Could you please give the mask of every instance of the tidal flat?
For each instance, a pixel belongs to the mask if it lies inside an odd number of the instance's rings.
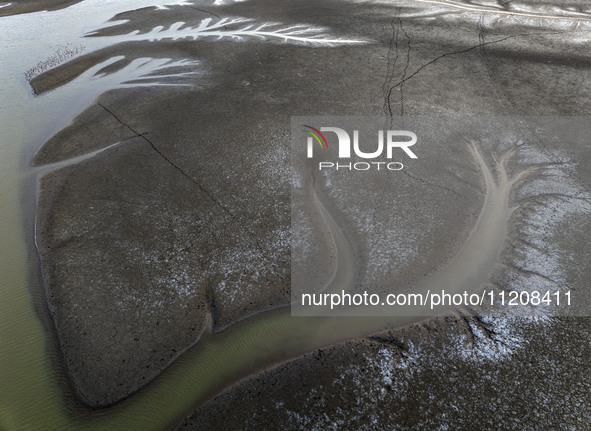
[[[2,254],[6,310],[5,338],[12,347],[25,336],[34,353],[11,347],[2,355],[2,386],[19,389],[0,397],[0,429],[369,429],[587,429],[590,419],[588,364],[591,329],[588,317],[591,191],[590,152],[587,142],[591,70],[583,52],[591,26],[591,11],[583,3],[521,2],[358,1],[174,0],[86,2],[55,2],[50,11],[35,11],[36,2],[1,7],[14,60],[5,68],[6,96],[19,107],[2,113],[2,126],[13,131],[2,143],[10,164],[3,200],[6,236],[4,249],[22,250],[14,256]],[[376,177],[350,194],[352,176],[317,175],[313,189],[306,176],[299,185],[290,172],[292,116],[377,116],[393,122],[419,116],[506,118],[507,129],[416,148],[419,158],[384,180]],[[375,283],[385,292],[407,292],[422,286],[468,284],[503,291],[570,290],[580,299],[572,311],[489,314],[454,308],[445,316],[343,317],[297,317],[290,314],[293,241],[309,252],[301,262],[311,283]],[[291,205],[294,192],[305,202],[295,224]],[[21,58],[15,54],[42,36],[36,50]],[[46,35],[31,36],[31,26],[44,22]],[[346,241],[335,241],[335,225],[346,234]],[[350,247],[347,269],[337,263]],[[34,128],[22,118],[38,118]]]

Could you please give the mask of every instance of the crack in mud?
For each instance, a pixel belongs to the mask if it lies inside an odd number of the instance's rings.
[[[399,87],[404,83],[414,77],[427,67],[435,63],[439,60],[446,57],[450,56],[455,55],[466,53],[485,46],[500,43],[506,40],[522,36],[525,36],[525,34],[522,35],[515,35],[503,37],[492,41],[482,43],[460,50],[448,52],[441,55],[435,58],[424,64],[407,77],[402,78],[400,81],[390,88],[390,92],[391,91]]]
[[[261,254],[263,259],[268,260],[268,257],[265,257],[264,247],[259,242],[255,233],[251,231],[242,223],[238,220],[234,214],[217,199],[216,199],[214,195],[205,188],[195,179],[186,172],[159,150],[151,140],[145,136],[145,133],[140,133],[132,127],[123,121],[112,111],[101,103],[97,104],[122,125],[128,129],[138,137],[143,139],[147,143],[148,143],[152,150],[168,164],[172,167],[185,178],[195,185],[201,192],[217,206],[228,215],[234,224],[237,225],[240,230],[247,232],[255,247]],[[288,281],[285,276],[277,275],[277,278],[284,284],[288,284]]]
[[[411,40],[406,30],[404,29],[400,15],[400,9],[398,9],[397,19],[398,23],[396,27],[395,23],[396,17],[391,20],[392,34],[392,38],[390,39],[388,52],[386,56],[388,60],[387,65],[387,70],[385,80],[382,86],[384,93],[384,99],[383,110],[392,120],[393,116],[392,101],[392,92],[396,87],[391,86],[399,56],[399,49],[400,45],[399,38],[400,33],[404,34],[406,41],[406,60],[400,80],[404,80],[407,74],[410,62]],[[404,116],[404,99],[403,86],[400,84],[400,115]],[[394,50],[394,58],[391,57]]]
[[[469,200],[466,197],[452,189],[423,179],[419,177],[417,177],[411,174],[404,170],[402,170],[402,174],[403,173],[407,176],[412,179],[420,182],[423,184],[427,185],[429,187],[433,187],[441,189],[453,194],[465,200]]]
[[[390,39],[388,51],[386,55],[387,61],[387,68],[385,80],[382,86],[382,90],[385,92],[383,111],[388,114],[391,119],[393,115],[390,98],[392,91],[391,84],[394,77],[394,73],[399,54],[398,53],[398,33],[394,24],[395,19],[392,19],[390,24],[392,28],[392,38]],[[394,49],[394,58],[391,54]]]
[[[386,98],[389,113],[392,117],[392,110],[389,104],[391,92],[395,89],[401,87],[404,83],[413,78],[426,68],[440,60],[446,57],[466,53],[478,49],[482,50],[487,46],[497,44],[511,39],[535,35],[539,36],[539,34],[528,32],[530,33],[522,33],[508,36],[486,42],[484,40],[484,33],[482,29],[479,35],[479,43],[470,47],[464,49],[448,52],[440,55],[422,65],[408,76],[403,76],[397,83],[389,88]],[[573,32],[571,31],[561,31],[557,32],[544,33],[548,35],[557,34],[563,34]],[[410,55],[410,39],[409,37],[408,48],[408,55]],[[406,69],[404,73],[406,75]]]
[[[187,7],[188,7],[197,11],[205,13],[213,16],[219,19],[221,19],[222,18],[218,15],[212,12],[197,8],[197,7],[187,5]]]
[[[195,406],[199,406],[210,396],[247,377],[269,367],[284,363],[311,351],[348,340],[369,337],[378,342],[386,342],[403,349],[398,341],[390,342],[378,336],[370,335],[388,329],[418,324],[428,318],[420,313],[412,315],[401,314],[394,316],[346,318],[338,317],[302,317],[294,319],[291,315],[289,306],[259,313],[206,338],[206,346],[195,345],[188,353],[192,359],[204,360],[224,345],[233,346],[233,356],[250,359],[236,363],[232,371],[224,370],[215,387],[202,388],[209,396],[195,395]],[[512,178],[508,177],[506,167],[508,159],[515,153],[515,149],[506,152],[499,160],[495,159],[495,177],[475,144],[469,143],[470,150],[481,173],[485,189],[485,198],[477,221],[468,239],[451,263],[411,290],[423,290],[443,286],[452,293],[461,289],[473,291],[485,283],[495,285],[495,280],[488,280],[499,258],[507,234],[507,223],[513,211],[509,206],[509,195],[515,183],[534,170],[527,168]],[[492,337],[494,333],[481,320],[457,310],[447,310],[465,323],[467,334],[479,330]],[[337,250],[337,269],[342,267],[348,260],[343,250]],[[253,340],[251,332],[260,327],[265,327],[265,337]],[[337,247],[344,247],[345,241],[335,241],[342,233],[333,232],[333,240]],[[332,217],[328,214],[323,217],[329,228],[333,228]],[[321,200],[322,196],[317,194],[313,185],[310,190],[313,194],[311,198]],[[250,343],[255,343],[258,348],[252,349]],[[319,211],[329,211],[322,205]],[[167,374],[171,370],[164,370],[163,375]]]
[[[411,44],[411,40],[408,34],[404,28],[401,19],[399,19],[399,27],[405,36],[407,40],[407,44],[406,63],[403,71],[402,80],[406,77],[410,62]],[[403,89],[404,83],[400,84],[400,115],[404,117],[404,93]]]

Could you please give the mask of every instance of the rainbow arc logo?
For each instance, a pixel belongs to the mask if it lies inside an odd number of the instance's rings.
[[[311,130],[305,130],[304,128],[304,132],[312,136],[318,143],[322,149],[326,149],[328,148],[327,141],[323,134],[317,129],[313,127],[307,125],[303,125],[303,128],[304,127]]]

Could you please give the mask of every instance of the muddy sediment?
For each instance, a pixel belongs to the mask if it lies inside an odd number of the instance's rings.
[[[289,160],[288,143],[289,116],[297,106],[292,105],[300,96],[299,78],[292,65],[285,63],[286,50],[301,53],[301,47],[267,44],[253,53],[252,45],[221,40],[214,50],[203,50],[213,44],[181,41],[175,47],[186,57],[200,59],[217,78],[199,76],[191,88],[123,90],[101,96],[98,103],[43,147],[35,160],[38,165],[74,157],[124,139],[125,143],[80,164],[56,171],[42,181],[37,232],[38,243],[54,317],[67,363],[79,386],[83,397],[95,404],[114,402],[148,381],[197,339],[204,317],[201,289],[206,288],[215,331],[258,311],[285,305],[289,299],[289,186],[282,172]],[[296,67],[304,70],[319,53],[311,49]],[[342,104],[359,111],[362,102],[353,97]],[[166,44],[152,47],[152,55],[169,50]],[[276,71],[263,73],[260,64],[272,64]],[[285,89],[281,95],[273,89],[282,80]],[[310,94],[320,91],[320,82],[310,85]],[[100,312],[89,314],[94,304],[102,304]],[[326,101],[322,109],[328,111],[331,101]],[[105,347],[115,350],[105,356]],[[82,269],[92,265],[92,273]],[[360,72],[359,80],[369,79]],[[113,340],[103,334],[115,334]]]
[[[308,1],[283,10],[255,1],[222,9],[224,13],[247,14],[288,24],[309,21],[329,27],[334,34],[359,36],[372,42],[360,46],[314,47],[277,42],[164,40],[141,48],[141,56],[198,59],[200,72],[187,87],[138,88],[107,92],[41,149],[34,162],[39,165],[61,161],[120,142],[117,146],[80,163],[53,172],[42,178],[37,221],[37,239],[50,306],[66,362],[82,397],[93,406],[119,401],[148,382],[198,339],[211,322],[214,332],[259,312],[289,304],[289,183],[285,170],[289,163],[289,123],[292,115],[359,115],[466,114],[588,114],[588,96],[576,88],[585,88],[589,71],[565,57],[564,52],[578,56],[561,34],[552,36],[516,25],[499,28],[490,23],[467,20],[461,27],[446,21],[446,15],[428,26],[419,18],[383,5],[368,10],[348,2],[327,2],[323,7],[338,14],[327,23]],[[457,164],[443,167],[435,157],[410,174],[423,180],[407,177],[375,204],[385,211],[402,207],[406,222],[421,220],[433,235],[412,237],[420,256],[428,256],[408,266],[393,266],[390,276],[405,284],[438,270],[462,246],[477,218],[481,202],[480,173],[452,146],[445,157],[458,159]],[[330,388],[346,363],[363,367],[363,358],[381,350],[375,340],[330,347],[331,359],[312,366],[319,352],[247,381],[208,404],[190,420],[197,424],[218,424],[215,410],[220,400],[244,399],[248,390],[261,392],[272,380],[281,382],[267,400],[273,404],[283,390],[298,391],[296,412],[305,410],[304,396],[329,399],[330,406],[351,405],[355,398],[335,399],[339,392],[355,392],[354,379]],[[74,78],[84,69],[112,55],[132,55],[133,49],[118,47],[67,64],[33,81],[40,94]],[[266,424],[286,413],[275,405],[265,403],[244,407],[260,413],[261,421],[226,416],[228,429]],[[435,371],[440,377],[432,396],[443,397],[446,377],[458,374],[450,358]],[[139,23],[149,30],[153,11],[129,13],[129,30]],[[185,12],[170,11],[161,17],[167,25],[188,17]],[[536,51],[549,40],[555,45],[551,62]],[[504,372],[523,357],[508,355],[495,371]],[[442,324],[438,330],[451,340],[458,330]],[[419,326],[403,336],[417,341],[423,333]],[[532,48],[532,57],[526,63],[516,52]],[[324,370],[330,374],[319,388],[314,380]],[[480,380],[487,366],[462,382]],[[561,79],[547,80],[559,73],[577,85],[567,84]],[[399,197],[404,206],[395,207],[387,196]],[[265,406],[282,412],[267,414],[256,410]],[[398,349],[391,350],[400,360],[405,355]],[[292,377],[304,369],[300,383]],[[384,398],[384,403],[395,404],[396,398]],[[462,169],[469,178],[459,183]],[[553,93],[552,104],[542,94]],[[196,13],[194,24],[204,17]],[[431,205],[420,207],[423,198]]]
[[[50,1],[42,0],[18,0],[20,1],[6,2],[4,3],[11,3],[4,7],[0,8],[0,16],[4,16],[41,11],[48,11],[55,10],[67,7],[81,1],[82,0],[48,0]]]
[[[590,319],[569,319],[538,322],[516,319],[509,324],[519,327],[520,336],[512,342],[494,342],[504,336],[496,332],[489,338],[460,319],[448,318],[398,331],[379,334],[366,340],[352,341],[307,354],[290,363],[255,375],[212,399],[177,427],[178,431],[209,429],[241,430],[284,429],[294,430],[339,428],[345,430],[398,428],[409,430],[448,428],[474,428],[495,429],[499,427],[521,428],[525,425],[546,429],[568,427],[579,428],[590,419],[591,411],[585,396],[591,384],[585,365],[591,353],[588,344],[580,345],[580,339],[588,339]],[[219,406],[233,406],[228,409]]]

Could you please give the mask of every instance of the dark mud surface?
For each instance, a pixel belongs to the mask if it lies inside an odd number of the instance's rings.
[[[591,71],[588,60],[581,51],[588,24],[566,7],[558,11],[567,18],[543,19],[507,14],[515,9],[482,7],[472,13],[425,2],[378,3],[293,1],[287,4],[254,0],[214,8],[212,4],[174,7],[164,11],[148,9],[122,14],[130,22],[97,32],[106,38],[181,21],[196,27],[204,19],[244,16],[286,27],[295,24],[322,26],[331,37],[361,40],[362,44],[291,43],[275,37],[216,38],[121,42],[81,56],[32,80],[36,93],[51,93],[82,75],[85,70],[115,56],[126,56],[106,69],[113,74],[135,59],[163,57],[197,62],[189,68],[196,74],[181,79],[186,86],[125,88],[105,93],[41,149],[34,160],[37,166],[62,161],[122,142],[90,159],[52,172],[42,179],[37,220],[37,240],[50,307],[65,361],[83,399],[96,406],[116,402],[152,379],[211,327],[216,331],[258,312],[288,304],[290,266],[289,149],[290,117],[300,115],[505,115],[517,118],[528,115],[589,115]],[[246,380],[203,406],[185,423],[185,429],[374,429],[396,423],[404,428],[467,427],[466,417],[491,428],[490,420],[532,429],[561,417],[575,428],[589,422],[589,405],[581,397],[589,382],[585,379],[589,324],[588,320],[514,322],[497,338],[484,335],[491,323],[471,325],[461,318],[434,322],[369,341],[353,341],[308,355]],[[503,259],[519,269],[517,275],[500,268],[497,278],[508,286],[533,285],[558,274],[560,283],[584,289],[589,271],[584,230],[587,208],[568,203],[564,213],[543,201],[531,201],[511,223],[510,234],[517,239],[504,250]],[[433,236],[412,238],[416,250],[424,250],[395,275],[408,282],[450,259],[468,233],[480,204],[479,191],[452,176],[463,168],[479,184],[475,167],[452,165],[445,180],[408,180],[383,195],[434,197],[420,212]],[[547,192],[567,194],[589,192],[589,176],[584,163],[591,155],[588,150],[567,145],[559,149],[524,126],[524,138],[531,147],[514,166],[547,162],[548,156],[574,161],[572,170],[541,174],[532,187],[514,191],[518,203]],[[550,14],[554,9],[522,4],[522,9]],[[545,234],[526,247],[528,229]],[[423,348],[417,360],[405,339]],[[487,349],[502,352],[502,356],[486,356]],[[573,367],[562,365],[569,359],[578,361]]]
[[[414,430],[437,429],[585,429],[591,418],[591,410],[587,398],[591,383],[586,365],[591,354],[589,339],[589,319],[570,319],[535,322],[520,319],[504,322],[498,320],[492,324],[498,332],[488,333],[473,321],[448,318],[434,320],[419,326],[412,326],[403,331],[383,333],[366,340],[345,343],[306,355],[290,363],[254,376],[211,400],[178,427],[178,431],[210,429],[221,430],[372,430],[395,429]],[[500,326],[515,327],[508,343]]]

